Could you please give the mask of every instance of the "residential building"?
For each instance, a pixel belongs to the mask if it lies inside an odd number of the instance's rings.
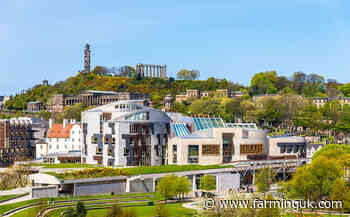
[[[127,92],[100,91],[89,90],[81,92],[78,96],[71,96],[60,94],[54,95],[49,106],[48,107],[49,111],[54,112],[62,112],[65,107],[72,106],[80,102],[84,107],[93,106],[98,106],[103,105],[122,100],[143,100],[147,101],[149,99],[149,95],[147,94]]]
[[[212,96],[223,97],[233,98],[234,97],[242,97],[243,95],[244,94],[240,91],[235,91],[227,89],[218,89],[215,91],[205,91],[201,92],[201,91],[196,89],[192,89],[190,90],[186,90],[186,92],[182,94],[176,95],[176,102],[182,102],[191,98],[196,98],[198,99],[202,97],[208,97],[212,95]]]
[[[318,108],[322,107],[328,102],[334,101],[338,101],[340,104],[341,105],[346,105],[344,104],[350,105],[350,97],[338,97],[334,98],[326,97],[316,97],[312,98],[313,103],[317,105]]]
[[[32,126],[32,120],[29,118],[25,118],[15,118],[7,120],[0,120],[0,167],[11,165],[15,160],[19,160],[32,159],[34,155],[32,144],[33,135]]]
[[[102,164],[106,166],[127,166],[150,165],[158,165],[165,164],[167,139],[170,132],[170,119],[165,112],[146,106],[144,100],[128,100],[124,101],[120,101],[97,107],[83,112],[82,115],[83,139],[82,138],[83,145],[82,162],[90,164]]]
[[[54,122],[51,118],[47,135],[44,142],[36,145],[36,159],[42,159],[51,163],[60,163],[60,162],[56,155],[68,154],[72,152],[76,153],[81,151],[81,144],[82,132],[81,125],[73,120],[63,120],[63,124],[52,123]],[[54,158],[58,160],[47,160],[47,158]]]

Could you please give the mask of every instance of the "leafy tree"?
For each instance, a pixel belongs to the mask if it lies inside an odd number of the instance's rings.
[[[341,93],[345,95],[343,96],[350,96],[350,83],[346,83],[348,84],[345,84],[341,86],[338,88]]]
[[[259,217],[281,217],[281,212],[280,208],[276,206],[276,207],[271,206],[267,205],[269,206],[263,207],[264,208],[258,210],[258,213]],[[270,194],[268,194],[265,200],[270,201],[275,201],[274,197]]]
[[[262,72],[255,74],[251,80],[251,86],[253,95],[260,94],[272,94],[277,92],[276,84],[277,80],[277,75],[276,71],[265,71],[267,72]]]
[[[216,180],[214,176],[210,175],[205,175],[201,177],[200,182],[200,189],[209,191],[217,189],[216,188]]]
[[[167,200],[177,195],[182,195],[190,191],[191,190],[190,183],[187,179],[186,177],[181,177],[181,178],[177,176],[172,174],[173,175],[169,175],[162,177],[158,183],[157,190],[158,193]]]
[[[270,187],[271,184],[275,181],[276,175],[275,171],[270,167],[265,167],[263,168],[258,170],[258,171],[255,178],[255,184],[257,187],[257,191],[260,192],[264,193],[264,194],[269,191]]]
[[[177,74],[177,79],[180,80],[195,80],[199,78],[200,74],[201,73],[197,70],[191,70],[184,69],[180,70]]]
[[[342,201],[343,205],[343,206],[338,208],[338,210],[344,212],[344,210],[348,212],[350,209],[350,188],[348,183],[345,179],[341,178],[338,178],[334,183],[331,190],[330,199],[334,201],[338,201],[338,200]]]
[[[299,198],[314,200],[320,200],[325,196],[329,197],[332,190],[332,187],[336,180],[342,176],[342,169],[337,162],[336,163],[333,159],[329,159],[325,157],[321,157],[314,160],[309,164],[305,166],[298,168],[295,173],[292,179],[287,184],[289,191],[289,196]]]
[[[158,183],[157,188],[157,192],[163,197],[167,200],[176,195],[176,186],[177,176],[175,175],[168,175],[163,177],[162,177]]]
[[[191,184],[189,180],[185,177],[180,177],[177,179],[176,188],[176,193],[177,195],[181,195],[183,198],[184,194],[185,194],[191,191]]]

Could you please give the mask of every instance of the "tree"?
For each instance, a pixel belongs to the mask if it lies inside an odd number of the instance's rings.
[[[178,176],[171,174],[173,175],[169,175],[162,177],[158,183],[157,190],[159,194],[167,200],[177,195],[182,195],[190,191],[191,190],[190,183],[186,177],[183,177],[179,178]]]
[[[176,193],[177,195],[181,195],[183,198],[184,194],[185,194],[191,191],[191,184],[189,180],[185,177],[179,177],[178,179],[177,177],[176,189]]]
[[[177,79],[180,80],[195,80],[199,78],[200,74],[201,73],[197,70],[191,70],[184,69],[180,70],[177,74]]]
[[[345,84],[341,86],[338,88],[340,92],[344,94],[346,96],[350,96],[350,83],[346,83],[348,84]]]
[[[163,177],[162,177],[158,183],[157,188],[157,192],[163,197],[167,200],[176,195],[176,186],[177,176],[175,175],[168,175]]]
[[[267,72],[262,72],[255,74],[251,80],[251,86],[253,95],[260,94],[273,94],[277,92],[276,84],[277,80],[277,75],[276,71],[265,71]]]
[[[255,184],[257,187],[257,191],[265,194],[267,192],[270,190],[270,185],[275,181],[276,175],[275,171],[270,167],[265,167],[263,168],[258,170],[258,171],[255,178]]]
[[[217,189],[216,188],[216,180],[214,176],[210,175],[205,175],[201,177],[200,182],[200,189],[209,191]]]
[[[331,196],[330,194],[330,199],[334,201],[342,201],[343,205],[343,206],[338,208],[338,210],[344,212],[344,210],[348,212],[350,209],[350,188],[347,182],[344,178],[338,178],[334,183],[332,187]]]
[[[343,168],[335,161],[323,156],[314,160],[309,164],[305,166],[298,168],[294,174],[293,178],[288,182],[287,182],[286,186],[289,190],[288,195],[293,198],[300,198],[314,200],[320,200],[325,197],[329,197],[332,190],[333,185],[337,179],[341,177]]]
[[[113,205],[112,208],[109,209],[107,213],[106,217],[136,217],[136,213],[132,210],[126,208],[122,208],[117,205]]]

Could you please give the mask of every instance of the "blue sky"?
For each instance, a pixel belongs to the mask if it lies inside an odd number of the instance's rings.
[[[176,72],[184,68],[200,70],[202,79],[212,76],[224,78],[243,84],[249,84],[251,77],[257,72],[274,69],[280,74],[289,76],[296,71],[303,71],[307,73],[318,73],[328,78],[334,78],[341,82],[349,82],[350,56],[349,30],[350,14],[346,13],[350,8],[350,0],[291,0],[287,1],[275,0],[222,0],[218,1],[208,0],[145,1],[137,0],[124,1],[112,0],[108,1],[78,0],[0,0],[0,95],[13,94],[39,83],[44,79],[48,79],[51,84],[74,75],[83,68],[83,46],[88,40],[92,49],[92,66],[99,65],[107,66],[132,65],[140,63],[167,64],[169,76],[175,76]]]

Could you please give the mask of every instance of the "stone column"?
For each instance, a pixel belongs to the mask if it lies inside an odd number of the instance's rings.
[[[153,183],[153,192],[156,192],[156,182],[157,178],[153,178],[152,185]]]

